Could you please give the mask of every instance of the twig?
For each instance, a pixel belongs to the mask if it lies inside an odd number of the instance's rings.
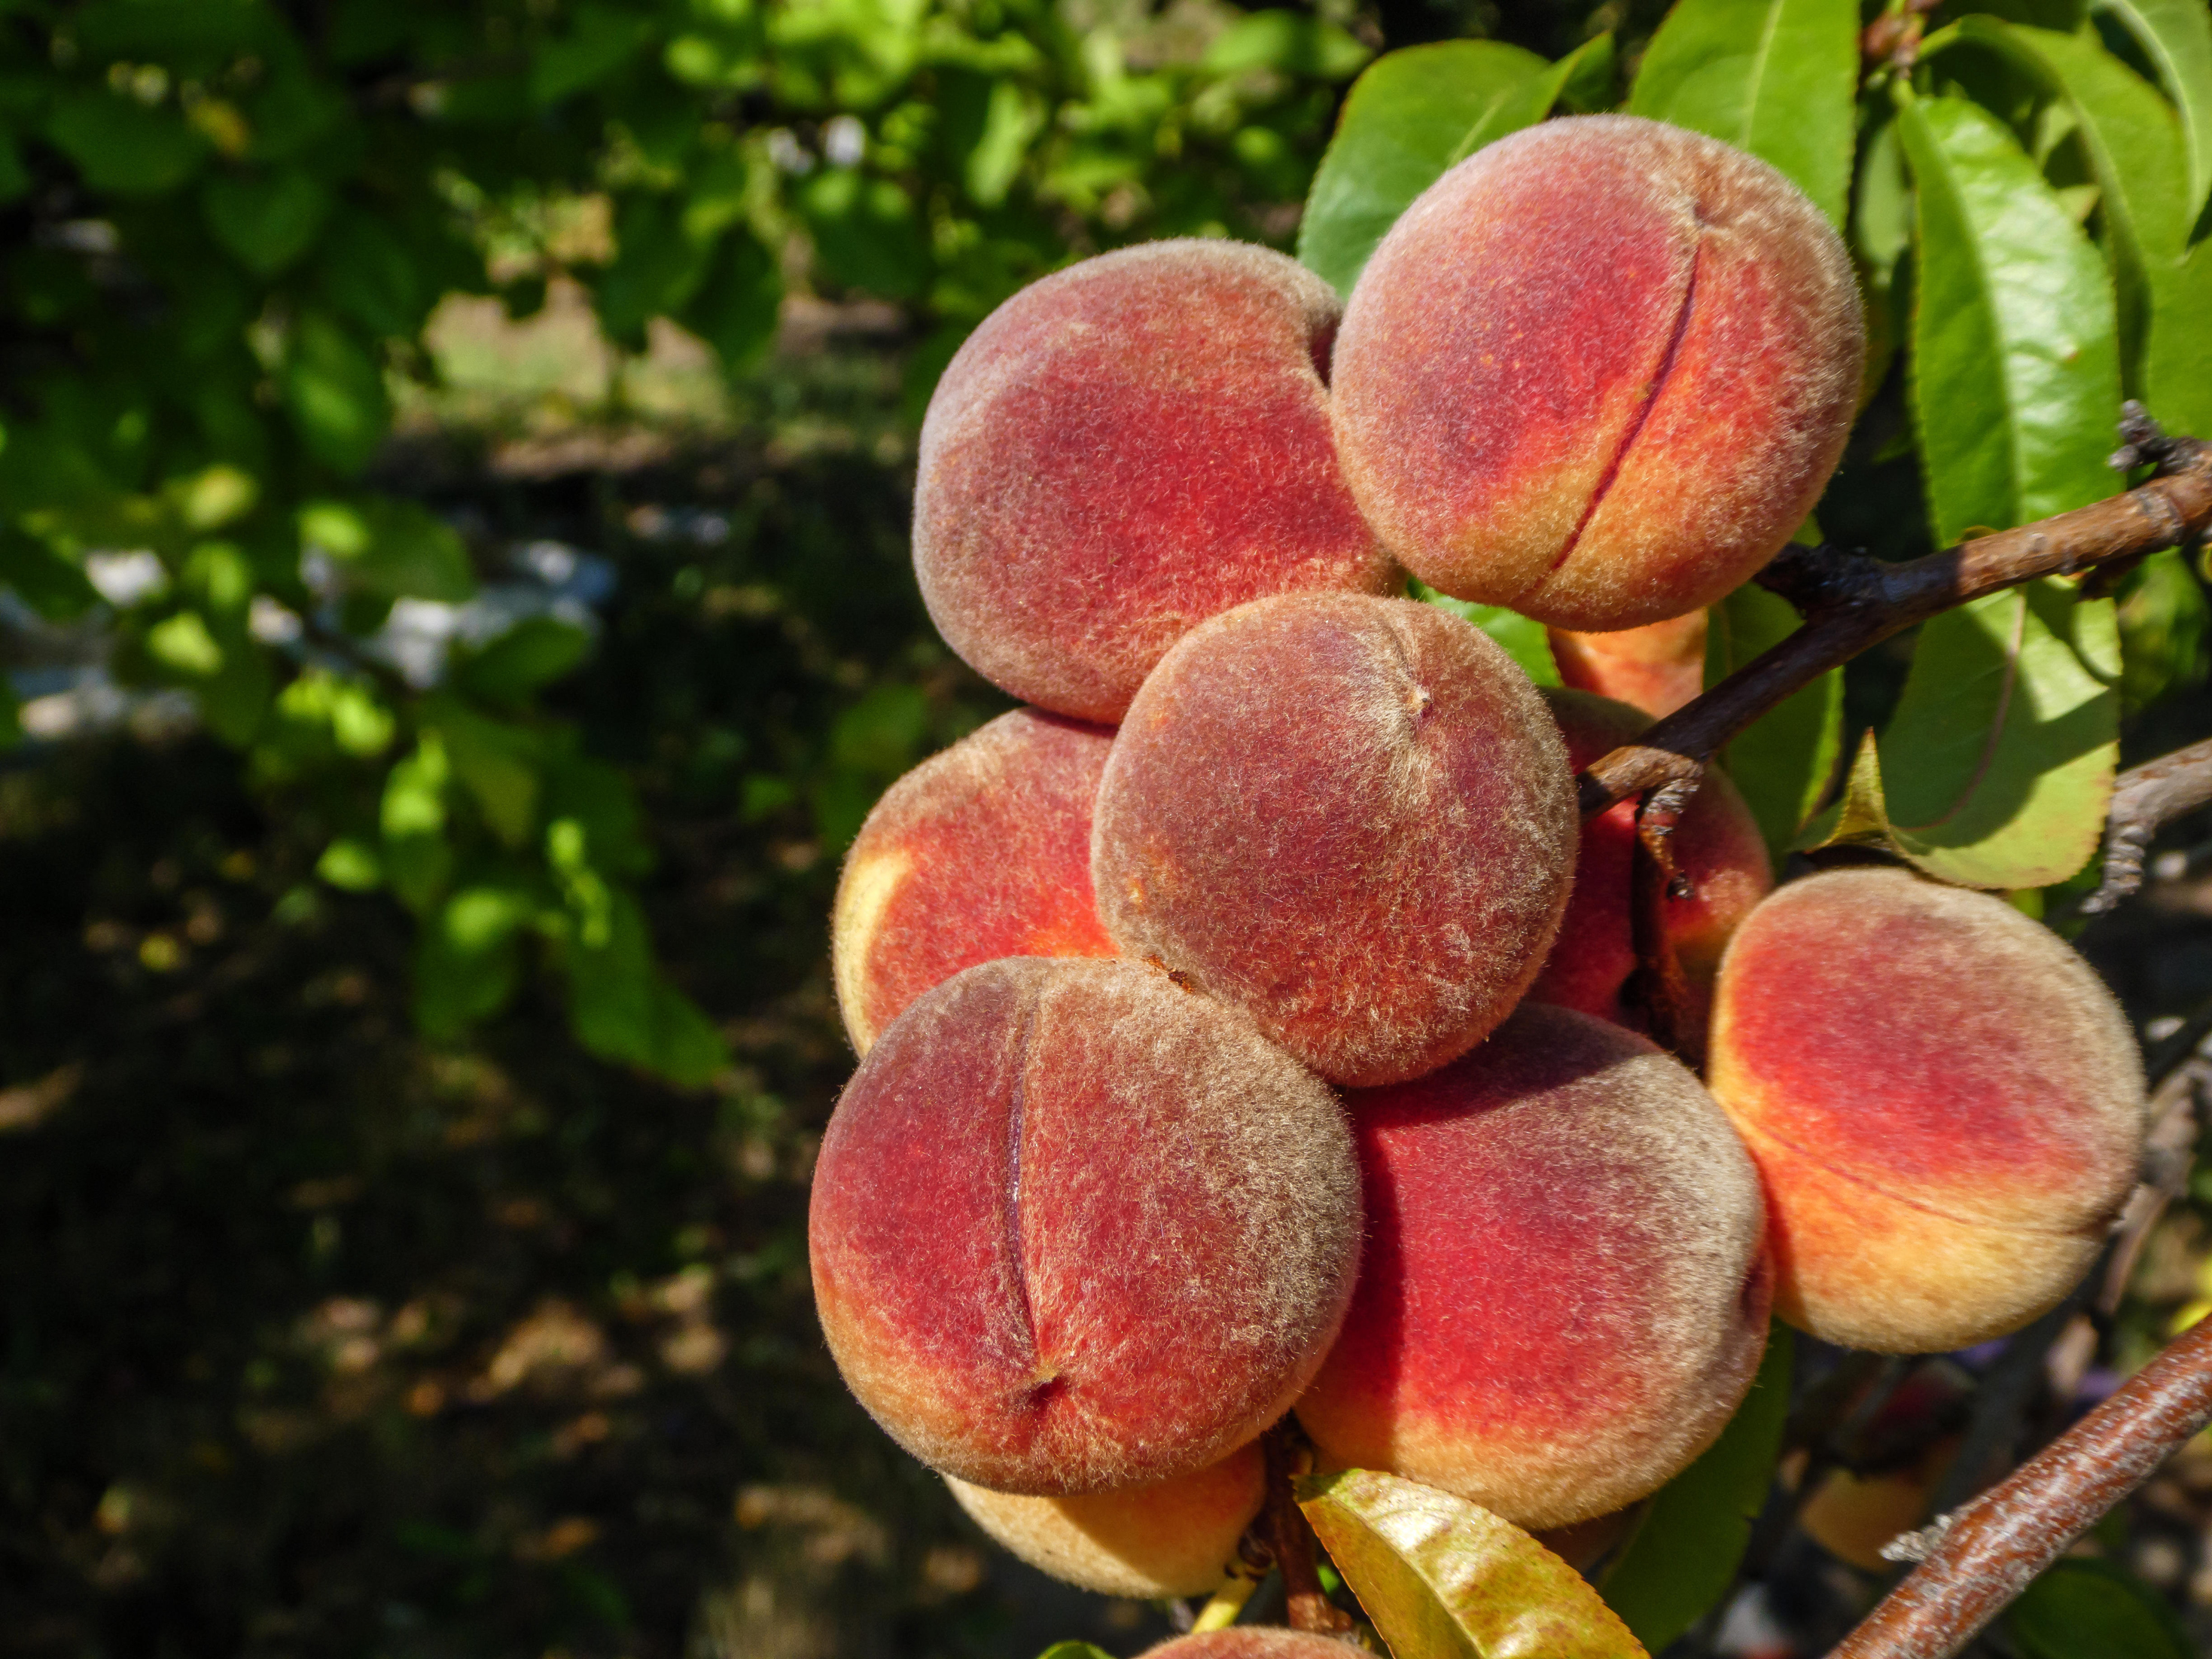
[[[1786,547],[1757,580],[1800,608],[1805,625],[1711,690],[1649,729],[1638,741],[1603,756],[1581,775],[1581,805],[1585,816],[1668,784],[1695,786],[1705,763],[1734,735],[1799,690],[1884,639],[1973,599],[2049,574],[2074,574],[2195,540],[2212,524],[2212,445],[2162,434],[2132,403],[2121,428],[2127,444],[2114,461],[2154,464],[2158,475],[2136,488],[2100,502],[1907,562],[1891,563],[1828,548]]]
[[[2130,769],[2116,780],[2106,836],[2103,884],[2078,907],[2087,915],[2108,912],[2142,886],[2143,859],[2151,841],[2166,823],[2212,800],[2212,739],[2206,739]]]
[[[2112,1397],[2006,1480],[1917,1535],[1923,1562],[1831,1655],[1831,1659],[1947,1659],[1958,1653],[2077,1537],[2140,1485],[2172,1454],[2212,1419],[2212,1320],[2187,1330]]]
[[[1296,1500],[1292,1487],[1301,1452],[1288,1418],[1267,1431],[1262,1438],[1267,1492],[1266,1528],[1285,1589],[1287,1622],[1292,1629],[1324,1635],[1339,1635],[1353,1629],[1353,1620],[1332,1602],[1320,1583],[1316,1563],[1315,1534]]]

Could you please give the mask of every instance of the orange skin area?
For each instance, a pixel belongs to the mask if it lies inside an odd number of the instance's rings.
[[[848,855],[832,917],[833,963],[841,1011],[855,1048],[864,1054],[881,1030],[920,994],[976,963],[1014,956],[1095,957],[1115,954],[1092,901],[1089,863],[1092,809],[1113,734],[1108,730],[1032,709],[1018,709],[999,718],[899,779],[872,809]]]
[[[1357,1172],[1341,1112],[1329,1091],[1231,1013],[1135,962],[1010,958],[968,969],[916,1000],[880,1037],[843,1093],[823,1139],[812,1188],[809,1234],[817,1310],[838,1367],[864,1407],[912,1455],[940,1471],[999,1491],[1068,1497],[1188,1474],[1224,1457],[1279,1417],[1319,1364],[1350,1293],[1361,1221]]]
[[[1550,120],[1486,146],[1446,173],[1406,211],[1376,249],[1349,301],[1334,356],[1334,416],[1346,477],[1384,544],[1420,580],[1453,597],[1510,606],[1551,626],[1584,631],[1626,630],[1711,605],[1765,563],[1810,510],[1840,456],[1857,400],[1864,341],[1856,283],[1844,244],[1809,201],[1775,169],[1713,140],[1636,117],[1594,116]]]
[[[956,1480],[948,1483],[964,1511],[997,1543],[1039,1571],[1100,1594],[1139,1598],[1207,1594],[1221,1586],[1243,1533],[1262,1507],[1265,1495],[1264,1459],[1255,1442],[1213,1465],[1169,1481],[1088,1496],[1061,1498],[1004,1494]]]
[[[1779,889],[1736,933],[1722,966],[1711,1030],[1709,1081],[1761,1165],[1781,1276],[1777,1309],[1823,1340],[1898,1353],[1943,1352],[2014,1330],[2056,1304],[2086,1267],[2137,1176],[2142,1134],[2141,1062],[2126,1018],[2085,963],[2054,935],[1992,896],[1942,885],[1889,866],[1834,870]]]
[[[1358,1289],[1336,1347],[1296,1409],[1320,1453],[1333,1466],[1386,1469],[1463,1496],[1526,1528],[1559,1528],[1615,1510],[1656,1490],[1711,1442],[1748,1387],[1765,1344],[1771,1279],[1756,1174],[1720,1112],[1688,1071],[1638,1036],[1570,1010],[1527,1006],[1475,1052],[1429,1078],[1349,1097],[1370,1219]]]
[[[1692,994],[1690,1018],[1700,1030],[1707,1018],[1713,981],[1729,939],[1774,885],[1770,858],[1755,822],[1734,786],[1717,771],[1710,771],[1674,833],[1673,853],[1693,888],[1690,897],[1664,900],[1664,925]],[[1639,1031],[1647,1029],[1644,1012],[1624,1004],[1623,993],[1637,967],[1632,916],[1635,802],[1627,800],[1582,823],[1574,887],[1557,942],[1528,995],[1534,1000],[1574,1008]],[[1573,769],[1579,771],[1610,750],[1638,738],[1651,721],[1625,703],[1581,691],[1543,688],[1540,692],[1559,726]]]
[[[1709,617],[1703,608],[1683,616],[1619,632],[1583,633],[1555,629],[1548,631],[1549,643],[1563,683],[1568,687],[1628,703],[1656,720],[1674,712],[1702,691]]]
[[[1339,315],[1334,291],[1283,254],[1221,240],[1171,240],[1124,249],[1084,261],[1026,287],[988,317],[957,352],[933,393],[921,439],[913,549],[929,614],[954,651],[1015,696],[1084,720],[1115,723],[1168,646],[1203,619],[1263,594],[1318,589],[1389,592],[1403,580],[1352,503],[1335,457],[1323,372]]]
[[[1565,750],[1525,675],[1478,629],[1431,605],[1345,595],[1300,595],[1262,600],[1210,621],[1185,638],[1149,679],[1115,742],[1096,811],[1092,872],[1102,916],[1124,953],[1188,975],[1195,988],[1247,1011],[1266,1035],[1330,1080],[1365,1087],[1432,1071],[1480,1041],[1517,1002],[1540,967],[1565,904],[1577,824]]]

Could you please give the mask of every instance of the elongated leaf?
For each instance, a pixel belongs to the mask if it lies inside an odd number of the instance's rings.
[[[1970,15],[1956,26],[1959,40],[1985,46],[2028,70],[2046,89],[2067,100],[2096,177],[2116,280],[2124,369],[2138,371],[2153,325],[2154,276],[2177,264],[2185,250],[2189,224],[2185,155],[2174,112],[2155,91],[2089,36],[2065,34]],[[2128,372],[2130,390],[2141,389],[2141,373]],[[2181,325],[2185,319],[2169,317],[2167,326]]]
[[[1834,775],[1841,745],[1844,682],[1840,669],[1825,673],[1737,734],[1721,751],[1719,761],[1749,805],[1778,868],[1826,793]],[[1800,618],[1786,600],[1749,584],[1710,610],[1705,683],[1709,689],[1795,631]]]
[[[2077,602],[2069,585],[2053,579],[1986,598],[1930,621],[1922,630],[1903,694],[1877,750],[1870,736],[1857,757],[1844,801],[1808,835],[1818,845],[1857,841],[1885,845],[1932,875],[1964,884],[1992,889],[2039,888],[2067,879],[2082,867],[2097,847],[2109,803],[2118,752],[2118,633],[2111,600]]]
[[[1368,68],[1353,85],[1310,191],[1298,241],[1299,259],[1347,296],[1376,246],[1407,205],[1448,167],[1498,137],[1542,119],[1587,57],[1611,48],[1610,37],[1601,37],[1555,65],[1519,47],[1492,41],[1456,41],[1410,47],[1389,53]]]
[[[1643,1521],[1600,1584],[1605,1599],[1649,1650],[1659,1652],[1689,1630],[1729,1590],[1772,1480],[1789,1411],[1793,1349],[1789,1331],[1778,1324],[1771,1328],[1767,1347],[1751,1390],[1715,1443],[1653,1498]]]
[[[1580,1575],[1519,1528],[1474,1504],[1410,1480],[1372,1471],[1352,1470],[1301,1484],[1301,1505],[1337,1567],[1397,1659],[1623,1659],[1645,1651]]]
[[[2101,0],[2105,9],[2119,20],[2139,41],[2179,111],[2188,142],[2190,215],[2192,218],[2202,210],[2212,189],[2212,15],[2201,0]]]
[[[2033,1582],[2008,1612],[2005,1626],[2025,1659],[2185,1659],[2196,1650],[2179,1620],[2157,1591],[2111,1564],[2100,1560],[2063,1559]]]
[[[1855,0],[1678,0],[1649,46],[1631,94],[1629,112],[1701,131],[1762,158],[1795,181],[1840,230],[1844,222],[1854,149],[1859,14]]]
[[[2113,294],[2103,261],[2004,125],[1963,98],[1918,99],[1903,93],[1898,126],[1917,188],[1919,254],[1913,331],[1915,411],[1936,537],[1948,544],[1978,528],[2003,528],[2084,505],[2112,493],[2118,485],[2105,464],[2121,401]]]

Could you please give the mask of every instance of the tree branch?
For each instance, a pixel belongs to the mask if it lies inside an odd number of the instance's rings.
[[[1291,1419],[1286,1417],[1262,1436],[1267,1498],[1262,1524],[1277,1566],[1281,1571],[1286,1597],[1286,1621],[1292,1629],[1332,1636],[1352,1630],[1353,1620],[1331,1601],[1318,1578],[1315,1534],[1297,1502],[1292,1486],[1302,1450]]]
[[[2049,574],[2069,575],[2129,561],[2201,538],[2212,523],[2212,444],[2161,434],[2137,404],[2130,404],[2121,428],[2127,443],[2113,460],[2124,467],[2150,462],[2158,471],[2148,482],[2104,501],[1909,561],[1893,564],[1826,547],[1787,546],[1756,580],[1794,604],[1806,617],[1804,626],[1630,744],[1603,756],[1580,777],[1581,806],[1586,816],[1668,784],[1695,786],[1704,766],[1730,738],[1802,688],[1892,635],[1974,599]]]
[[[2142,885],[2143,858],[2151,841],[2166,823],[2212,800],[2212,739],[2204,740],[2124,772],[2115,782],[2105,843],[2103,883],[2097,891],[2082,901],[2079,909],[2088,915],[2109,912]]]
[[[2075,1540],[2141,1484],[2172,1453],[2212,1419],[2212,1320],[2189,1328],[2112,1397],[2004,1481],[1926,1529],[1923,1562],[1831,1655],[1829,1659],[1947,1659],[1958,1653]]]

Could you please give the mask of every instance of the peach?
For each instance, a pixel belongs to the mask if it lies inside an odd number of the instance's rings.
[[[1052,1498],[1006,1494],[952,1479],[948,1482],[961,1507],[993,1540],[1028,1564],[1060,1579],[1101,1594],[1142,1599],[1208,1594],[1221,1587],[1244,1532],[1264,1504],[1264,1459],[1255,1441],[1218,1463],[1165,1482],[1080,1497]]]
[[[1139,1659],[1346,1659],[1346,1655],[1364,1651],[1331,1638],[1273,1626],[1235,1626],[1176,1638],[1148,1650]]]
[[[2126,1018],[2090,968],[2055,935],[1994,896],[1940,884],[1895,867],[1835,869],[1782,887],[1756,908],[1731,941],[1718,975],[1711,1036],[1709,1082],[1757,1159],[1766,1187],[1781,1316],[1826,1341],[1893,1353],[1930,1352],[1966,1346],[2019,1328],[2057,1304],[2088,1267],[2136,1177],[2143,1142],[2143,1073]]]
[[[1296,595],[1254,602],[1194,629],[1147,679],[1110,752],[1094,817],[1093,883],[1103,920],[1125,954],[1156,960],[1252,1015],[1262,1031],[1332,1081],[1367,1086],[1419,1076],[1470,1048],[1504,1018],[1537,974],[1565,904],[1578,829],[1571,777],[1557,731],[1525,675],[1479,629],[1432,605],[1349,595]]]
[[[1671,851],[1692,890],[1688,897],[1663,899],[1663,924],[1694,1000],[1687,1012],[1695,1030],[1703,1031],[1722,953],[1735,929],[1774,885],[1770,859],[1755,820],[1733,785],[1718,771],[1710,771],[1674,832]],[[1644,1029],[1641,1011],[1625,1006],[1622,994],[1638,965],[1632,926],[1632,872],[1636,836],[1634,801],[1626,801],[1583,822],[1573,890],[1557,941],[1528,994],[1531,1000],[1574,1008],[1638,1030]],[[1541,693],[1559,725],[1572,769],[1580,769],[1640,734],[1651,722],[1627,704],[1581,691],[1546,688]]]
[[[1370,1224],[1357,1291],[1337,1344],[1296,1411],[1322,1455],[1334,1464],[1389,1471],[1460,1495],[1528,1529],[1563,1528],[1620,1509],[1661,1486],[1713,1441],[1749,1387],[1765,1346],[1771,1275],[1756,1171],[1718,1107],[1686,1068],[1636,1035],[1570,1010],[1525,1006],[1480,1048],[1438,1073],[1391,1088],[1356,1093],[1350,1099]]]
[[[840,1008],[854,1048],[864,1054],[882,1029],[919,994],[969,966],[1004,957],[1103,957],[1115,952],[1092,903],[1089,865],[1092,808],[1112,732],[1025,708],[1000,716],[899,779],[872,810],[846,859],[832,914],[833,969]]]
[[[903,1448],[940,1472],[1003,1492],[1066,1497],[1171,1479],[1222,1459],[1280,1416],[1320,1363],[1348,1298],[1362,1222],[1357,1171],[1341,1112],[1329,1091],[1232,1012],[1135,962],[1016,958],[975,966],[921,996],[883,1032],[842,1094],[823,1138],[812,1188],[809,1235],[817,1309],[832,1353],[858,1400]]]
[[[1349,300],[1334,356],[1334,415],[1346,479],[1383,542],[1419,580],[1454,597],[1511,607],[1552,626],[1577,630],[1626,630],[1707,606],[1749,577],[1783,545],[1812,507],[1840,456],[1856,404],[1864,335],[1856,279],[1844,244],[1810,201],[1772,167],[1711,138],[1638,117],[1601,115],[1548,121],[1485,147],[1446,173],[1407,209],[1375,252]]]
[[[1175,639],[1206,617],[1263,594],[1318,588],[1386,592],[1403,580],[1354,506],[1335,458],[1324,378],[1340,307],[1329,286],[1283,254],[1223,240],[1171,240],[1127,248],[1081,262],[1025,288],[990,315],[955,355],[931,399],[921,439],[914,532],[915,567],[928,612],[951,647],[985,677],[1024,700],[1089,720],[1116,722],[1146,675]]]
[[[1673,713],[1698,696],[1703,686],[1708,629],[1708,612],[1701,608],[1686,615],[1621,631],[1581,633],[1559,629],[1548,629],[1548,643],[1565,685],[1626,702],[1656,720]]]

